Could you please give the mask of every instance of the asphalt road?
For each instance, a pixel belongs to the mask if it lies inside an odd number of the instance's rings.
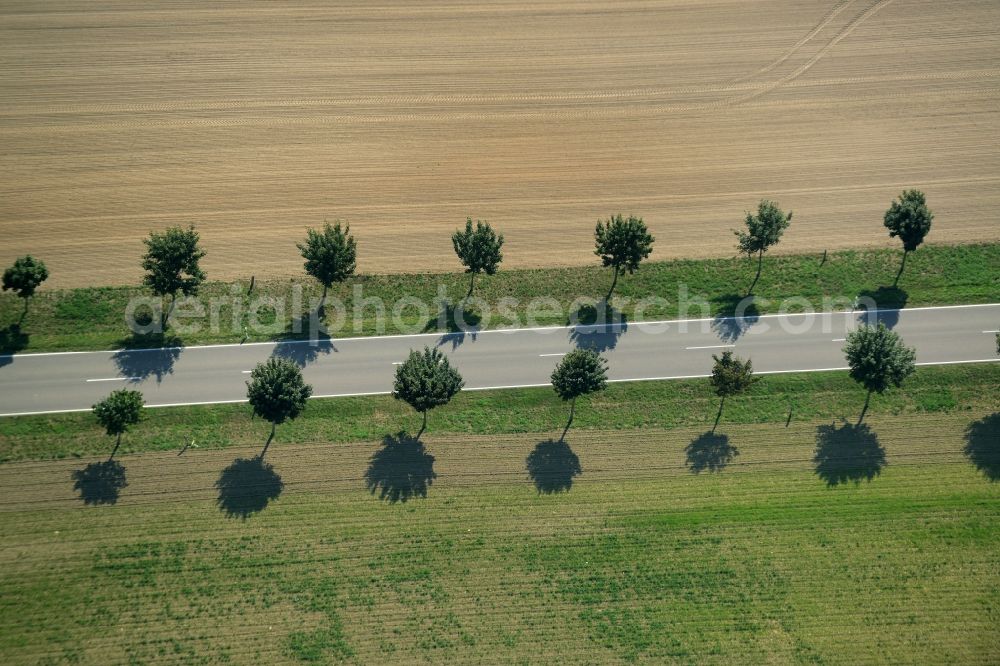
[[[864,319],[884,321],[917,350],[917,363],[923,365],[998,361],[993,333],[1000,325],[1000,304],[879,311],[875,313],[843,313],[804,315],[766,315],[753,320],[728,318],[467,333],[334,339],[317,342],[262,343],[148,350],[30,354],[0,357],[0,416],[85,410],[113,390],[125,386],[142,390],[148,407],[245,401],[249,370],[272,355],[286,356],[300,363],[316,397],[380,394],[391,392],[395,364],[404,360],[411,349],[435,344],[448,353],[466,380],[466,390],[546,385],[561,355],[580,345],[600,350],[609,361],[609,377],[616,382],[708,376],[713,356],[728,348],[753,361],[756,372],[767,373],[844,369],[843,338]]]

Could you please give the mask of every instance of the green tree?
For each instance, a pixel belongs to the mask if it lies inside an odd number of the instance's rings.
[[[22,323],[28,311],[29,299],[35,291],[48,277],[49,273],[43,261],[34,258],[30,255],[26,255],[15,260],[14,264],[5,270],[2,280],[2,291],[13,290],[17,296],[24,299],[24,307],[18,325]]]
[[[483,273],[490,275],[495,274],[502,260],[502,254],[501,249],[505,239],[502,234],[496,234],[490,224],[477,220],[474,230],[471,218],[467,218],[466,226],[464,231],[456,231],[452,237],[454,249],[461,262],[466,268],[466,272],[471,274],[470,285],[466,298],[472,296],[476,274]]]
[[[884,216],[884,225],[889,231],[890,237],[899,237],[903,244],[904,252],[901,264],[893,285],[896,286],[904,270],[907,257],[910,252],[915,251],[923,241],[930,229],[934,215],[926,205],[925,195],[921,191],[915,190],[906,190],[900,196],[898,201],[894,201]]]
[[[562,400],[571,402],[570,416],[559,441],[564,441],[566,434],[574,419],[576,399],[581,396],[606,389],[607,379],[607,363],[601,356],[591,349],[576,349],[563,357],[551,376],[551,382],[556,393]]]
[[[626,220],[620,214],[603,221],[598,221],[595,230],[595,254],[601,257],[603,266],[613,268],[614,278],[605,300],[610,300],[617,283],[620,272],[624,270],[631,274],[637,270],[641,261],[649,256],[655,239],[648,231],[642,219],[630,215]]]
[[[720,405],[712,432],[714,433],[721,418],[726,397],[734,396],[744,392],[761,378],[753,376],[751,360],[742,361],[730,351],[724,351],[721,357],[713,355],[714,364],[710,382],[716,393],[721,398]]]
[[[425,347],[423,351],[412,350],[406,360],[397,367],[392,395],[396,400],[403,400],[423,416],[422,426],[415,439],[419,439],[427,427],[427,414],[429,410],[445,405],[464,387],[464,381],[458,371],[451,366],[449,360],[437,349]]]
[[[334,283],[342,282],[354,273],[356,266],[356,241],[350,233],[349,225],[342,227],[338,220],[333,226],[325,222],[322,230],[308,229],[305,243],[297,244],[302,256],[306,260],[304,266],[307,273],[319,281],[324,286],[319,309],[321,313],[326,302],[328,288]]]
[[[293,420],[305,409],[307,400],[312,394],[312,387],[304,382],[300,367],[288,358],[272,357],[263,363],[259,363],[251,372],[251,380],[247,382],[249,402],[254,413],[272,424],[270,434],[259,458],[263,459],[275,434],[276,426],[289,420]]]
[[[170,306],[161,318],[161,325],[165,328],[176,301],[178,290],[186,296],[195,295],[205,278],[205,273],[199,268],[199,260],[205,256],[205,252],[199,248],[199,236],[192,226],[185,230],[179,227],[168,228],[163,234],[151,232],[149,238],[144,240],[147,250],[142,262],[142,267],[146,272],[143,282],[158,296],[171,295]]]
[[[757,215],[747,212],[745,220],[746,231],[734,230],[738,238],[738,250],[750,258],[756,254],[758,259],[757,272],[753,282],[748,290],[747,295],[751,295],[761,275],[763,255],[768,249],[777,244],[790,223],[793,214],[790,210],[787,215],[778,207],[777,203],[766,199],[759,202]]]
[[[863,326],[848,334],[844,350],[850,369],[850,376],[867,390],[866,400],[857,425],[860,425],[868,409],[872,392],[881,394],[892,387],[899,387],[902,383],[915,369],[915,350],[904,345],[899,335],[880,322],[877,327]]]
[[[116,443],[109,459],[112,460],[120,446],[123,433],[127,432],[129,427],[138,423],[141,419],[143,408],[143,397],[140,391],[125,389],[121,389],[112,392],[109,396],[91,407],[98,422],[106,431],[108,435],[117,437]]]

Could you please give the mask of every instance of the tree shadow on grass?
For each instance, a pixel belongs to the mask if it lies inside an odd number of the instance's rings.
[[[894,328],[899,320],[899,310],[905,307],[908,300],[908,293],[904,290],[897,287],[887,286],[880,286],[877,290],[863,290],[857,296],[858,307],[861,311],[860,322],[873,326],[882,323],[889,329]]]
[[[328,355],[332,352],[338,352],[325,326],[316,312],[303,313],[291,322],[276,344],[271,357],[284,358],[291,360],[302,368],[316,361],[320,355]]]
[[[428,453],[422,443],[402,430],[395,435],[385,435],[382,447],[372,456],[365,474],[365,485],[372,495],[378,494],[380,499],[389,501],[390,503],[405,502],[414,497],[426,497],[428,488],[436,477],[433,467],[435,458]]]
[[[537,444],[526,460],[527,470],[539,493],[550,494],[569,491],[572,486],[574,478],[583,473],[578,456],[574,453],[568,444],[563,441],[550,439]]]
[[[687,464],[691,472],[697,474],[703,471],[718,472],[724,469],[739,453],[738,449],[730,444],[728,435],[708,431],[700,435],[689,443],[685,450],[687,459]]]
[[[272,465],[267,463],[259,456],[247,459],[240,458],[224,469],[215,485],[219,492],[217,503],[220,509],[230,517],[236,517],[246,520],[250,515],[260,512],[273,500],[277,499],[284,487],[281,477],[275,472]]]
[[[179,337],[161,333],[135,334],[118,342],[122,349],[113,355],[112,359],[122,376],[129,378],[134,382],[140,382],[150,377],[155,377],[158,384],[167,375],[172,374],[174,365],[181,354],[183,342]]]
[[[481,315],[473,310],[467,310],[459,304],[444,302],[437,315],[428,320],[424,328],[424,332],[447,331],[436,343],[437,348],[450,344],[453,351],[470,339],[474,342],[478,336],[482,319]]]
[[[91,463],[82,469],[73,471],[74,489],[79,492],[81,498],[86,505],[116,504],[122,488],[127,486],[125,468],[117,461],[110,460]]]
[[[584,304],[575,312],[570,314],[569,323],[572,328],[570,334],[570,340],[578,349],[587,349],[600,353],[613,349],[617,346],[619,339],[628,330],[628,321],[624,314],[615,308],[606,299],[594,304]]]
[[[816,474],[830,486],[852,482],[859,485],[862,480],[869,481],[880,474],[881,470],[886,464],[885,452],[875,432],[871,430],[867,424],[855,425],[845,421],[839,427],[835,424],[819,426],[817,429],[816,448],[814,460]]]
[[[963,451],[972,463],[992,482],[1000,481],[1000,411],[970,424],[965,431],[964,438],[966,443]]]
[[[12,355],[21,351],[27,347],[29,342],[29,335],[22,332],[19,324],[16,323],[0,329],[0,367],[7,365],[13,362]]]
[[[734,343],[741,337],[759,320],[760,312],[754,301],[754,296],[743,296],[735,294],[729,294],[710,299],[717,312],[711,323],[711,327],[721,340],[727,343]]]

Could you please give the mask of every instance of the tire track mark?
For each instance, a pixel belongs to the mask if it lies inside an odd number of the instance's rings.
[[[750,94],[727,101],[724,105],[729,106],[741,104],[771,92],[798,78],[826,56],[838,43],[850,35],[856,28],[882,9],[895,0],[880,0],[851,20],[848,24],[844,26],[838,34],[808,61],[792,72],[762,89]]]
[[[802,47],[810,41],[847,7],[855,2],[855,0],[843,0],[839,4],[835,5],[810,31],[795,44],[782,56],[770,64],[749,75],[734,80],[733,83],[740,83],[761,75],[768,73],[784,63]]]

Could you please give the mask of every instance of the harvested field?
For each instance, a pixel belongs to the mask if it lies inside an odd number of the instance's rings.
[[[194,222],[203,234],[208,275],[219,280],[298,274],[302,268],[294,244],[306,228],[337,217],[350,221],[361,246],[359,269],[370,273],[453,269],[449,235],[468,215],[490,220],[506,233],[510,267],[590,263],[594,220],[620,210],[643,215],[660,240],[654,258],[733,254],[731,230],[760,197],[773,197],[797,213],[781,250],[806,251],[889,244],[880,216],[902,187],[922,187],[937,215],[930,240],[947,243],[1000,239],[1000,148],[1000,4],[992,0],[776,0],[565,2],[388,3],[213,3],[18,2],[0,6],[0,265],[27,251],[46,259],[52,271],[49,287],[136,282],[142,237],[151,229]]]
[[[1000,486],[983,475],[997,464],[963,454],[969,423],[993,423],[970,431],[978,451],[988,450],[998,417],[971,413],[873,418],[863,430],[830,421],[723,427],[714,439],[697,429],[571,433],[565,446],[547,443],[544,433],[482,437],[429,435],[424,451],[389,455],[379,444],[281,446],[263,467],[251,463],[257,449],[125,455],[115,489],[93,484],[74,491],[74,473],[95,467],[89,459],[1,465],[0,547],[0,648],[6,663],[71,662],[282,663],[286,662],[511,663],[866,663],[870,662],[989,663],[997,653]]]

